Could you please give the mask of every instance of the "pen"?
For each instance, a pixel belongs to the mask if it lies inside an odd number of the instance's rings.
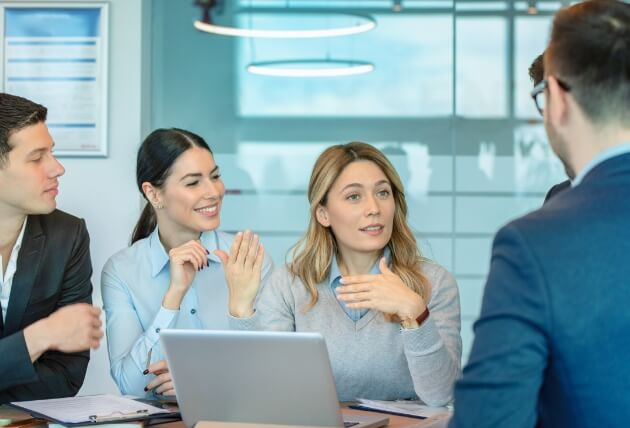
[[[90,422],[95,423],[97,422],[112,421],[124,419],[131,419],[139,415],[149,414],[147,409],[140,409],[136,411],[126,412],[121,412],[117,411],[110,414],[101,416],[97,415],[91,415],[88,417]]]
[[[152,349],[153,348],[150,348],[147,357],[147,361],[145,371],[144,370],[143,374],[148,374],[149,368],[151,363]]]

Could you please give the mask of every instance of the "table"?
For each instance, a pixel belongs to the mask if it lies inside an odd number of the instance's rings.
[[[420,419],[391,415],[387,415],[390,421],[387,427],[390,428],[445,428],[448,423],[449,415],[445,415],[437,416],[425,419]],[[22,421],[19,425],[23,428],[36,428],[45,427],[42,420],[32,420],[30,415],[28,413],[5,406],[0,406],[0,417],[10,418],[16,421]],[[197,424],[196,428],[292,428],[291,426],[281,425],[255,424],[216,422],[208,422],[204,421]],[[157,428],[185,428],[182,421],[151,425]],[[372,414],[375,412],[369,412],[346,408],[342,408],[343,415],[354,414]],[[308,428],[310,427],[300,426],[298,428]]]
[[[425,419],[421,419],[392,415],[385,415],[389,417],[388,428],[446,428],[450,415],[437,416]],[[202,421],[196,425],[196,428],[322,428],[320,427],[293,426],[281,425],[255,424],[239,423]],[[180,421],[157,425],[156,428],[185,428],[184,424]],[[374,412],[368,412],[354,409],[342,408],[342,414],[346,415],[353,414],[374,414]]]

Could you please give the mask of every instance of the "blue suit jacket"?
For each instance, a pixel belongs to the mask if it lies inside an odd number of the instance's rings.
[[[567,189],[571,188],[571,180],[567,180],[558,184],[557,184],[550,188],[545,197],[544,202],[545,203],[554,196]]]
[[[493,246],[491,267],[485,290],[480,318],[475,324],[475,338],[468,364],[455,390],[455,411],[450,427],[627,427],[630,423],[630,153],[606,160],[590,171],[579,186],[564,191],[555,196],[540,209],[505,226],[496,235]]]

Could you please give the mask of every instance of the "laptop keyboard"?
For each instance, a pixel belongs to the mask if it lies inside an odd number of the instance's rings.
[[[346,428],[358,425],[360,423],[358,422],[344,422],[344,428]]]

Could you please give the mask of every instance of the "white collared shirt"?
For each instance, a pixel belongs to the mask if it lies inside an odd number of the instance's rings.
[[[25,218],[20,232],[10,255],[6,272],[3,271],[4,260],[0,254],[0,302],[2,310],[3,324],[6,319],[6,315],[11,292],[13,279],[17,269],[17,261],[19,252],[22,244],[26,223],[26,218]]]

